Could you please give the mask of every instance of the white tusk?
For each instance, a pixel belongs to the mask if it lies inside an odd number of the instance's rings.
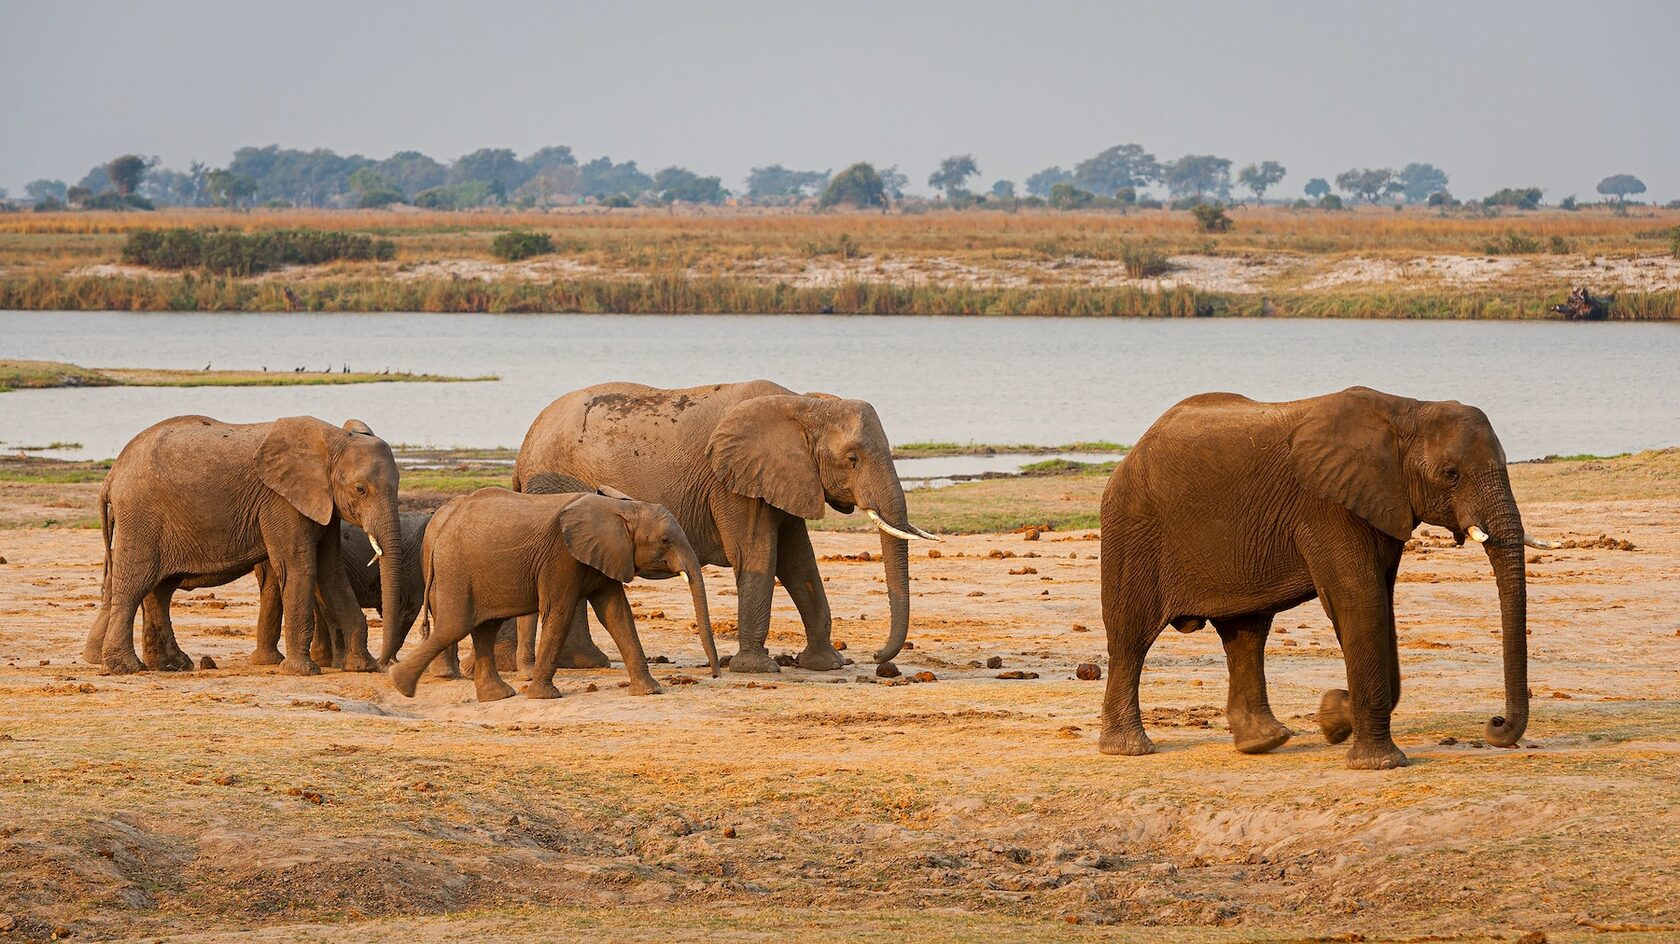
[[[1562,546],[1560,542],[1548,541],[1535,538],[1525,533],[1523,539],[1523,543],[1530,547],[1540,549],[1558,549]]]
[[[1472,524],[1467,531],[1467,534],[1471,539],[1479,544],[1489,541],[1489,535],[1478,526]]]
[[[691,579],[689,575],[686,571],[679,571],[679,575],[684,579],[686,585],[692,585]]]
[[[368,537],[373,550],[373,555],[366,566],[373,566],[384,553],[377,540],[369,533]]]
[[[923,538],[937,542],[943,543],[944,539],[935,535],[931,534],[912,524],[911,526],[914,531]]]
[[[875,524],[878,529],[888,534],[908,541],[920,537],[920,535],[909,533],[896,528],[886,522],[873,509],[864,509],[865,513]]]

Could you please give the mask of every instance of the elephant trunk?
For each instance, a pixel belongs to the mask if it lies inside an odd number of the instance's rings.
[[[682,571],[691,593],[699,634],[713,677],[720,677],[720,663],[710,618],[706,591],[700,563],[697,556],[691,549],[684,556]]]
[[[376,560],[380,569],[381,595],[380,611],[383,624],[380,664],[389,664],[404,642],[409,627],[404,620],[403,577],[406,551],[395,500],[372,521],[365,522],[367,533],[377,544],[378,552]]]
[[[1491,538],[1483,545],[1494,570],[1500,599],[1505,697],[1506,706],[1503,717],[1494,717],[1486,725],[1484,735],[1486,741],[1500,747],[1509,747],[1517,743],[1525,731],[1528,718],[1529,700],[1527,665],[1526,581],[1524,551],[1524,530],[1517,508],[1506,483],[1504,497],[1486,525]]]
[[[881,554],[887,587],[890,616],[889,634],[884,646],[873,655],[876,662],[886,662],[897,656],[906,641],[909,625],[908,541],[881,528],[880,533]],[[909,532],[914,529],[909,522],[903,490],[895,475],[890,483],[890,491],[880,499],[878,504],[872,503],[866,506],[877,512],[894,530]]]

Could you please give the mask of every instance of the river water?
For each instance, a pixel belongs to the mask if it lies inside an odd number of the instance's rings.
[[[517,446],[539,409],[568,390],[612,379],[675,387],[763,377],[800,389],[871,400],[895,443],[925,440],[1055,444],[1091,439],[1133,442],[1165,408],[1196,392],[1226,390],[1268,400],[1293,399],[1360,384],[1416,398],[1463,400],[1486,410],[1512,459],[1585,452],[1607,454],[1680,443],[1680,324],[1628,323],[1093,319],[932,317],[117,313],[0,311],[0,357],[65,361],[91,367],[259,369],[338,368],[500,376],[496,383],[388,384],[280,388],[106,388],[21,391],[0,395],[0,451],[58,441],[82,444],[48,456],[110,458],[139,430],[167,416],[196,412],[239,423],[308,413],[335,422],[357,416],[390,442],[435,446]]]

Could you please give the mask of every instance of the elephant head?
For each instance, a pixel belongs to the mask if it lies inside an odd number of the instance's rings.
[[[382,599],[381,611],[395,619],[402,613],[401,596],[404,546],[397,508],[399,472],[390,447],[357,419],[340,428],[311,417],[289,417],[274,422],[259,450],[262,484],[282,497],[299,512],[322,526],[331,523],[335,514],[366,531],[380,567]],[[385,627],[386,649],[398,635],[389,624]]]
[[[881,547],[888,592],[891,622],[887,644],[873,655],[878,662],[893,659],[904,645],[909,623],[908,539],[917,538],[937,539],[909,523],[904,494],[892,460],[891,447],[874,408],[866,401],[841,399],[825,394],[757,396],[728,409],[707,444],[709,458],[724,487],[737,494],[761,499],[789,514],[810,520],[823,518],[825,505],[844,513],[862,509],[881,533]]]
[[[1524,546],[1553,547],[1526,535],[1509,480],[1505,453],[1484,412],[1454,401],[1426,402],[1391,396],[1364,388],[1355,388],[1320,399],[1290,436],[1290,455],[1296,477],[1308,491],[1341,504],[1396,540],[1405,541],[1419,521],[1449,529],[1460,544],[1468,536],[1482,545],[1493,567],[1500,597],[1506,710],[1486,725],[1486,741],[1499,746],[1511,746],[1524,734],[1528,716],[1526,593]]]
[[[580,561],[621,584],[639,576],[648,579],[664,579],[681,574],[689,586],[702,643],[714,678],[719,675],[719,663],[699,558],[676,519],[661,505],[584,493],[565,508],[560,515],[561,530],[569,550]]]

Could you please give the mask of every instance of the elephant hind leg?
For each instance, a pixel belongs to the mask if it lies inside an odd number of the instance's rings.
[[[1272,623],[1272,614],[1260,614],[1214,621],[1225,651],[1229,675],[1227,707],[1227,719],[1237,751],[1254,754],[1269,752],[1287,742],[1294,733],[1276,718],[1269,704],[1264,668],[1264,648]]]
[[[580,601],[556,660],[556,667],[582,669],[610,667],[611,663],[610,657],[596,645],[591,637],[585,611],[584,602]],[[522,629],[528,619],[535,628],[537,616],[520,617]],[[530,634],[533,638],[536,634],[534,628]],[[549,630],[544,626],[544,633]]]
[[[144,661],[151,669],[161,671],[189,671],[194,667],[191,658],[179,647],[170,616],[171,597],[179,585],[179,580],[168,580],[154,588],[142,603],[142,632]]]
[[[254,572],[259,590],[259,609],[255,648],[249,659],[251,665],[276,665],[281,663],[284,657],[279,648],[279,642],[282,630],[283,599],[278,574],[267,562],[255,565]]]
[[[1149,601],[1136,602],[1132,600],[1111,604],[1105,599],[1105,626],[1108,636],[1109,672],[1104,696],[1099,750],[1106,755],[1143,755],[1153,753],[1156,749],[1143,727],[1138,695],[1141,673],[1148,651],[1165,626]]]
[[[493,620],[478,626],[471,633],[474,650],[474,679],[477,700],[481,703],[504,699],[516,694],[516,690],[501,678],[496,666],[495,649],[496,639],[502,620]]]

